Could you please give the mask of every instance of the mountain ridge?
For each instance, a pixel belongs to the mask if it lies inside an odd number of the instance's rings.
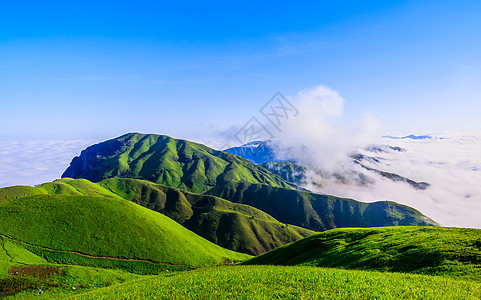
[[[218,184],[234,181],[242,181],[280,186],[288,188],[296,188],[296,186],[269,172],[264,168],[257,166],[238,156],[215,150],[203,145],[184,140],[179,140],[163,135],[129,133],[119,137],[88,147],[78,156],[74,158],[62,177],[77,178],[83,178],[97,183],[103,179],[117,177],[149,180],[153,182],[194,192],[204,192]]]
[[[244,183],[233,183],[217,187],[206,193],[227,199],[235,203],[242,203],[250,205],[268,213],[280,221],[317,231],[323,231],[343,227],[368,227],[391,226],[439,226],[436,222],[425,216],[415,209],[411,207],[390,201],[380,201],[369,203],[361,202],[356,200],[301,191]]]

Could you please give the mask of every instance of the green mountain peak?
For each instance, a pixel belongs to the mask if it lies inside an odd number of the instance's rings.
[[[84,150],[80,156],[74,158],[62,177],[83,178],[95,182],[114,177],[141,179],[195,192],[204,192],[220,184],[228,182],[246,182],[258,184],[265,184],[277,187],[295,188],[295,185],[286,181],[262,167],[254,164],[238,156],[216,150],[200,144],[163,135],[133,133],[129,133],[119,137],[91,146]]]

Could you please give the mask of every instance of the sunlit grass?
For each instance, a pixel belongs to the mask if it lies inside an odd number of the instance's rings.
[[[311,267],[258,266],[234,266],[199,270],[142,279],[80,295],[75,299],[344,299],[475,299],[479,299],[481,295],[481,284],[479,283],[434,276],[330,269]]]

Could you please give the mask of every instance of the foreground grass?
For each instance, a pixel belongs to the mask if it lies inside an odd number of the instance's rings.
[[[41,297],[47,299],[64,299],[70,296],[87,292],[87,291],[123,283],[130,280],[148,277],[117,270],[110,270],[98,268],[64,265],[59,266],[50,264],[44,266],[56,268],[61,272],[61,275],[55,274],[44,278],[36,276],[17,276],[2,278],[0,276],[0,290],[8,290],[9,285],[14,287],[18,287],[20,291],[13,295],[7,295],[11,299],[35,299],[39,297],[38,293],[39,289],[43,290]],[[0,261],[0,268],[2,264]]]
[[[470,280],[481,281],[481,230],[476,229],[429,227],[388,227],[384,228],[367,228],[363,229],[355,228],[336,229],[317,234],[271,251],[247,261],[242,264],[275,265],[296,265],[386,271],[448,276]]]
[[[151,277],[101,289],[76,296],[75,299],[481,299],[481,284],[476,282],[459,280],[444,277],[420,275],[332,269],[309,267],[263,266],[234,266],[198,270]]]
[[[94,289],[94,287],[104,287],[134,279],[145,278],[140,275],[134,274],[117,269],[112,270],[94,267],[87,267],[71,265],[49,264],[47,260],[27,250],[24,245],[13,242],[3,237],[0,237],[0,298],[7,296],[17,299],[27,299],[38,297],[38,290],[43,289],[42,297],[47,298],[65,298],[72,295]],[[56,270],[48,274],[41,272],[43,268]],[[15,270],[21,273],[22,274],[16,274]]]

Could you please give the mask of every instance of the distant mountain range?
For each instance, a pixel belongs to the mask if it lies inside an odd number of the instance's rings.
[[[411,134],[406,136],[401,137],[391,136],[392,135],[383,136],[383,138],[396,139],[405,139],[420,140],[433,139],[433,136],[429,135],[415,135]]]
[[[327,179],[333,179],[344,184],[354,184],[362,186],[373,184],[375,180],[372,175],[378,175],[384,178],[397,182],[406,183],[416,189],[423,190],[428,188],[430,184],[426,182],[418,182],[397,174],[387,172],[377,168],[367,166],[365,162],[373,163],[382,169],[382,162],[376,157],[355,153],[351,155],[351,161],[355,164],[360,166],[367,172],[363,172],[355,169],[330,172],[320,169],[313,169],[312,166],[305,166],[301,160],[296,158],[294,154],[287,149],[283,148],[274,142],[270,141],[256,141],[240,146],[227,149],[224,152],[235,154],[240,156],[256,164],[260,164],[276,175],[291,183],[301,186],[305,185],[311,178],[307,178],[307,173],[315,174],[319,177]],[[369,145],[363,150],[373,153],[377,153],[393,151],[398,152],[405,152],[405,149],[398,147],[386,145]],[[412,138],[419,139],[430,138],[430,136],[417,136],[411,135],[403,138]],[[323,185],[318,182],[313,183]]]
[[[275,162],[280,160],[276,157],[278,148],[272,141],[254,141],[244,145],[223,150],[224,152],[234,154],[242,157],[256,164],[261,164],[267,162]]]

